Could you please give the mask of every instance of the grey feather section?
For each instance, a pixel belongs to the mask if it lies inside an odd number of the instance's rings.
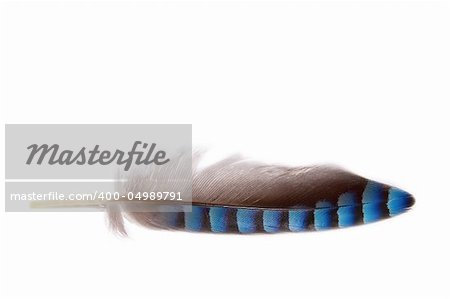
[[[195,171],[193,179],[193,202],[202,204],[251,207],[268,208],[286,208],[299,206],[314,207],[317,201],[326,199],[332,202],[336,202],[339,195],[349,190],[359,190],[364,187],[367,180],[349,172],[330,166],[290,167],[264,164],[240,159],[236,157],[231,157],[200,171]]]
[[[120,205],[112,203],[105,205],[106,211],[108,217],[108,221],[109,227],[112,231],[122,236],[126,236],[127,234],[124,224],[124,221]]]

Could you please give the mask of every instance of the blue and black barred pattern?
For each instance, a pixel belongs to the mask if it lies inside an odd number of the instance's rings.
[[[400,214],[410,208],[414,203],[413,197],[408,193],[399,189],[371,181],[368,181],[362,192],[347,192],[340,195],[337,201],[324,199],[317,202],[314,207],[298,207],[277,209],[229,207],[193,204],[191,212],[178,212],[164,213],[164,220],[167,227],[174,229],[183,229],[196,232],[202,231],[218,233],[257,233],[262,232],[273,233],[285,231],[296,232],[315,230],[323,230],[333,228],[343,228],[365,223],[369,223]]]

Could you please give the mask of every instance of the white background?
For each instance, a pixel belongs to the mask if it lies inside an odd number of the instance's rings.
[[[87,2],[3,2],[1,6],[1,105],[2,123],[192,123],[194,144],[212,147],[212,156],[237,151],[254,158],[274,162],[297,164],[332,162],[369,178],[396,185],[414,194],[417,202],[413,210],[402,216],[366,226],[316,233],[245,236],[157,232],[130,225],[130,239],[118,238],[109,232],[102,213],[1,213],[1,298],[161,298],[165,297],[326,298],[334,297],[357,298],[448,298],[450,195],[448,189],[450,158],[449,130],[450,36],[450,10],[447,1],[286,1],[263,2],[250,1],[151,2]]]

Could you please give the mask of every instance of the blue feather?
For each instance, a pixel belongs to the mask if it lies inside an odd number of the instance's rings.
[[[237,218],[237,224],[239,232],[244,233],[253,233],[257,231],[257,227],[256,216],[258,212],[256,209],[238,209],[236,214]]]
[[[203,227],[204,223],[205,215],[205,207],[193,205],[192,207],[192,211],[190,212],[185,212],[185,226],[187,230],[194,231],[201,231]]]
[[[228,209],[224,207],[211,207],[209,211],[211,230],[213,232],[219,232],[223,233],[227,231],[228,225],[228,219],[229,209]]]
[[[316,208],[314,211],[314,223],[316,230],[320,230],[327,229],[332,227],[332,219],[333,215],[332,215],[335,211],[334,205],[327,201],[320,201],[316,204]]]
[[[277,232],[280,230],[281,226],[282,215],[282,211],[276,210],[265,210],[263,213],[263,226],[265,231],[271,233]]]
[[[360,205],[357,201],[356,195],[352,192],[348,192],[341,195],[338,200],[338,226],[343,228],[344,227],[354,226],[357,222],[359,210],[358,207]]]

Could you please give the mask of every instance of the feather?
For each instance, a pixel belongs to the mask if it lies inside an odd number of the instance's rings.
[[[110,226],[121,234],[126,234],[122,218],[122,213],[129,220],[149,228],[226,233],[254,233],[263,232],[272,233],[284,231],[297,232],[311,230],[321,230],[338,227],[342,228],[364,223],[368,223],[397,215],[406,211],[414,204],[414,199],[409,193],[388,185],[369,180],[334,166],[327,165],[304,167],[291,167],[276,165],[269,165],[246,160],[238,156],[232,156],[203,169],[198,166],[202,156],[200,152],[193,152],[193,162],[192,209],[186,210],[186,206],[168,205],[160,206],[158,211],[144,212],[121,212],[116,209],[107,209]],[[142,185],[144,179],[131,179],[130,186]]]

